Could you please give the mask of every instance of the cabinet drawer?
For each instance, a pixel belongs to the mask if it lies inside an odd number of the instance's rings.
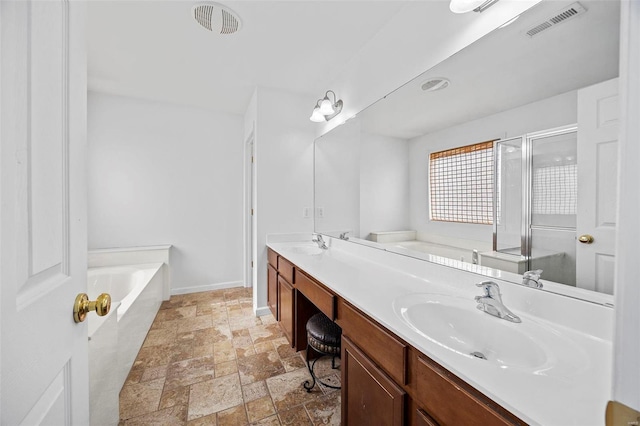
[[[281,256],[278,256],[278,263],[277,267],[278,273],[286,279],[290,283],[294,283],[294,269],[293,264]]]
[[[428,358],[418,355],[416,364],[417,372],[417,381],[416,394],[418,404],[423,407],[435,421],[442,425],[495,426],[525,424],[476,390]],[[498,413],[496,409],[501,410],[502,414]]]
[[[295,288],[299,291],[323,313],[333,321],[335,318],[335,296],[305,274],[297,269],[295,279]]]
[[[278,254],[269,248],[268,249],[268,265],[269,263],[272,267],[277,269],[278,265]]]
[[[406,375],[407,346],[397,338],[341,300],[340,301],[338,311],[338,322],[343,330],[343,334],[347,336],[374,361],[380,366],[398,383],[403,385],[407,384]]]

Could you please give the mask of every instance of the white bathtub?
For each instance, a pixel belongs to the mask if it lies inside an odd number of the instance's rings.
[[[473,263],[473,250],[464,248],[451,246],[423,241],[413,240],[406,241],[400,241],[384,244],[388,247],[392,247],[410,250],[456,260],[469,263]]]
[[[163,288],[163,263],[91,268],[88,271],[88,295],[92,301],[101,293],[109,293],[112,298],[112,308],[110,313],[102,318],[92,313],[88,318],[91,425],[117,425],[119,418],[118,396],[130,369],[162,302]]]

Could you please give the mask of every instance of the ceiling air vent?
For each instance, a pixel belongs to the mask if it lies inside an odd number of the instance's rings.
[[[209,2],[195,5],[192,9],[192,14],[195,20],[203,27],[209,31],[219,34],[232,34],[240,30],[241,26],[241,22],[237,14],[228,8],[218,3]]]
[[[445,78],[433,78],[426,81],[421,84],[421,89],[427,92],[431,92],[444,89],[450,85],[450,81]]]
[[[526,33],[530,38],[546,30],[577,16],[581,15],[587,11],[578,1],[562,9],[543,22],[529,29]]]

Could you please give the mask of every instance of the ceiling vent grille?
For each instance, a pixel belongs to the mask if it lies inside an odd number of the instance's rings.
[[[444,89],[450,85],[450,81],[445,78],[434,78],[421,83],[421,89],[427,92],[431,92]]]
[[[201,26],[209,31],[220,34],[232,34],[240,30],[241,26],[241,22],[237,14],[228,8],[220,4],[211,2],[210,3],[196,4],[192,9],[192,15],[194,18]]]
[[[587,9],[578,2],[577,2],[570,5],[556,13],[554,15],[543,22],[529,29],[526,33],[529,37],[535,36],[546,30],[577,16],[586,13]]]

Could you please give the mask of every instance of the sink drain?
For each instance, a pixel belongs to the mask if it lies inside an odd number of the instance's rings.
[[[476,351],[469,354],[477,358],[485,360],[487,359],[485,355],[483,353],[479,352]]]

